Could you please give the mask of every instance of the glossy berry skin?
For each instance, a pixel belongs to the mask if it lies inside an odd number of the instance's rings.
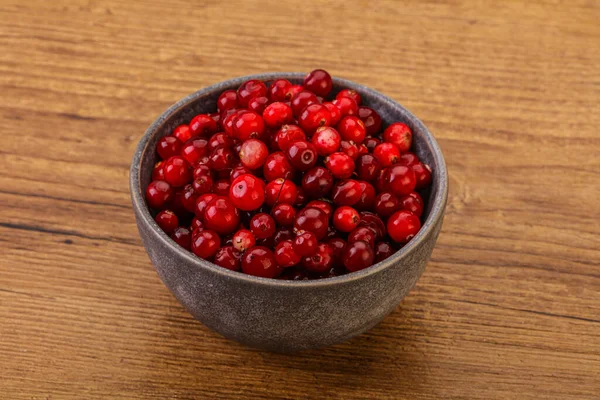
[[[203,221],[207,229],[213,230],[222,235],[226,235],[235,231],[239,224],[240,220],[239,211],[228,197],[222,196],[217,196],[209,202],[205,208]]]
[[[297,188],[297,195],[295,203],[294,201],[294,206],[298,208],[303,208],[307,201],[307,197],[306,194],[301,186]]]
[[[243,108],[247,107],[250,100],[255,97],[266,97],[267,93],[267,89],[265,84],[262,81],[253,79],[245,82],[238,88],[237,93],[237,99],[239,107]]]
[[[367,148],[369,152],[372,152],[375,148],[377,145],[381,144],[381,140],[378,139],[373,137],[367,137],[363,143]]]
[[[210,259],[217,252],[220,247],[221,243],[220,237],[215,231],[211,230],[202,230],[197,233],[192,239],[191,248],[192,252],[197,256],[204,259]]]
[[[334,180],[330,171],[323,167],[319,167],[317,166],[307,171],[302,178],[302,187],[307,194],[312,198],[324,197],[328,195],[333,187]]]
[[[317,154],[315,149],[313,145],[306,141],[295,141],[287,148],[286,155],[291,165],[296,169],[300,171],[307,171],[315,165],[317,161]]]
[[[248,139],[242,143],[239,153],[239,158],[242,164],[246,167],[252,170],[262,167],[269,153],[268,149],[265,143],[257,139]]]
[[[201,175],[195,179],[192,183],[192,187],[195,194],[198,195],[208,193],[212,191],[213,187],[213,181],[210,175]]]
[[[333,208],[331,204],[329,202],[321,200],[314,200],[309,202],[306,206],[307,207],[313,207],[317,208],[321,210],[325,213],[327,219],[329,219],[331,216],[333,212]]]
[[[217,108],[220,114],[224,112],[231,109],[236,109],[240,107],[237,101],[237,95],[235,91],[231,90],[226,91],[222,92],[217,101]]]
[[[219,147],[211,152],[209,158],[209,165],[213,170],[218,171],[222,171],[231,169],[233,167],[236,157],[232,149],[225,147]]]
[[[359,155],[359,147],[352,141],[343,140],[341,143],[340,148],[341,151],[349,156],[355,161],[356,161]]]
[[[296,215],[296,210],[292,205],[284,203],[279,203],[272,207],[271,215],[279,226],[289,226],[293,225]]]
[[[335,237],[328,240],[327,243],[332,247],[333,251],[333,255],[336,262],[337,263],[342,263],[342,259],[347,243],[346,241],[338,237]]]
[[[275,141],[280,150],[286,152],[290,145],[296,141],[302,141],[306,140],[306,136],[304,131],[296,125],[283,125],[277,132],[275,135]]]
[[[374,156],[370,154],[363,154],[358,157],[356,163],[355,171],[358,178],[365,181],[372,182],[377,178],[381,169],[380,164]]]
[[[215,150],[220,147],[228,148],[229,149],[233,149],[234,145],[234,142],[231,136],[230,136],[225,133],[222,132],[215,134],[209,139],[208,144],[208,149],[209,153]]]
[[[243,141],[253,138],[257,138],[262,136],[265,130],[265,124],[261,115],[253,111],[247,111],[240,114],[233,120],[232,127],[232,136]]]
[[[194,231],[199,230],[197,231],[204,229],[204,225],[202,221],[196,217],[194,217],[190,225],[190,230]]]
[[[358,146],[359,150],[359,155],[368,154],[370,153],[364,142]]]
[[[263,181],[255,176],[250,174],[243,174],[245,175],[238,176],[232,183],[229,189],[229,197],[235,207],[241,210],[247,211],[251,211],[259,209],[265,201],[265,186]]]
[[[272,251],[265,247],[261,246],[257,246],[245,252],[241,259],[242,271],[247,274],[260,277],[269,278],[274,278],[281,273],[281,267],[278,266],[275,256]]]
[[[282,102],[289,101],[292,96],[291,90],[293,86],[291,82],[285,79],[279,79],[270,84],[268,91],[268,95],[269,99],[273,102]]]
[[[347,206],[351,206],[357,203],[360,199],[362,193],[362,189],[360,184],[357,180],[347,179],[346,180],[342,180],[336,183],[332,189],[331,198],[334,204],[338,206],[346,205]]]
[[[153,181],[158,180],[164,180],[164,173],[163,168],[164,162],[162,161],[158,161],[153,168],[152,175],[152,179]]]
[[[348,236],[348,243],[353,243],[357,241],[363,241],[367,243],[372,247],[374,246],[377,239],[377,235],[374,229],[369,226],[360,226],[360,225],[352,231]]]
[[[314,233],[319,241],[327,235],[328,225],[328,219],[325,213],[321,209],[313,207],[307,207],[298,212],[294,226],[295,232],[302,231],[308,231]]]
[[[190,230],[184,227],[177,227],[170,235],[171,239],[175,241],[178,245],[187,250],[190,250],[192,237]]]
[[[173,130],[172,135],[173,136],[178,139],[181,143],[184,143],[192,137],[192,135],[190,129],[188,125],[179,125]]]
[[[232,242],[233,248],[239,252],[243,253],[245,251],[253,247],[256,243],[256,239],[254,235],[250,230],[244,229],[240,229],[233,235]]]
[[[173,136],[165,136],[158,141],[156,148],[159,155],[164,161],[174,156],[179,155],[183,146],[183,143]]]
[[[331,76],[327,71],[320,69],[316,69],[309,73],[304,79],[303,83],[303,87],[312,92],[318,96],[326,97],[331,90],[333,85]]]
[[[279,244],[281,241],[288,240],[292,241],[293,240],[295,236],[292,230],[288,227],[281,227],[276,230],[275,236],[274,234],[273,239],[273,241],[275,245]]]
[[[256,238],[257,239],[263,239],[268,238],[274,235],[276,230],[276,226],[275,222],[272,217],[268,214],[264,213],[259,213],[252,217],[250,224],[250,229]]]
[[[409,150],[412,144],[412,131],[407,125],[403,123],[398,122],[392,124],[386,128],[384,132],[383,137],[384,142],[393,143],[401,153],[406,152]]]
[[[214,119],[207,114],[199,114],[192,119],[189,125],[189,129],[192,137],[199,136],[209,136],[217,132],[218,128],[217,123]]]
[[[234,124],[238,116],[243,114],[249,112],[249,110],[243,109],[237,110],[231,110],[227,111],[227,115],[223,118],[222,126],[225,133],[230,136],[234,138]],[[264,120],[263,123],[264,125]]]
[[[313,144],[318,155],[322,156],[326,156],[331,154],[339,150],[341,143],[341,137],[339,133],[334,128],[330,127],[319,127],[313,135],[311,139],[311,143]]]
[[[333,226],[338,230],[342,232],[349,232],[356,228],[360,221],[360,217],[358,211],[351,207],[347,206],[341,206],[334,211],[333,218]]]
[[[213,185],[213,193],[214,193],[220,196],[227,196],[229,195],[231,183],[228,179],[218,179]]]
[[[310,134],[316,131],[317,128],[325,126],[329,126],[331,122],[331,116],[328,109],[324,105],[320,104],[311,104],[304,108],[300,114],[298,118],[299,125],[304,131]]]
[[[270,182],[279,178],[288,179],[292,179],[294,176],[294,169],[283,152],[275,152],[268,155],[264,163],[263,170],[263,175],[266,181]]]
[[[206,160],[209,153],[208,148],[208,142],[206,139],[198,137],[193,137],[185,143],[180,151],[180,155],[191,165],[195,165],[202,160]]]
[[[352,141],[355,143],[360,144],[363,142],[366,136],[366,128],[362,120],[361,120],[356,116],[344,116],[337,125],[337,129],[343,140]]]
[[[196,200],[194,211],[195,216],[201,220],[202,221],[204,221],[204,212],[207,206],[213,199],[217,197],[218,196],[212,193],[206,193],[208,194],[204,194],[197,197]]]
[[[420,229],[421,226],[419,218],[414,214],[406,210],[400,210],[395,213],[388,219],[387,226],[387,230],[390,237],[397,243],[406,243],[416,235]]]
[[[236,178],[237,178],[242,175],[248,174],[252,174],[252,171],[248,168],[242,165],[240,165],[231,169],[229,178],[232,183]]]
[[[415,189],[418,190],[422,189],[430,185],[432,181],[431,171],[428,165],[419,162],[419,163],[413,165],[412,168],[413,172],[415,173],[416,183]]]
[[[363,122],[365,126],[368,135],[374,135],[380,132],[382,125],[382,120],[380,116],[376,111],[368,107],[362,106],[358,108],[358,116]]]
[[[386,228],[385,224],[380,217],[375,214],[371,212],[362,211],[360,213],[361,221],[358,226],[364,226],[368,227],[374,231],[376,235],[376,240],[381,240],[385,236],[386,232]]]
[[[337,152],[330,155],[326,158],[324,163],[327,168],[332,174],[334,178],[341,179],[349,178],[355,170],[355,163],[353,159],[349,156],[342,152]]]
[[[317,237],[314,233],[306,231],[300,231],[297,235],[293,242],[293,248],[298,255],[302,257],[311,256],[317,251],[318,243]]]
[[[375,206],[375,212],[384,219],[390,216],[401,208],[401,204],[399,199],[391,193],[387,192],[382,192],[377,195]]]
[[[329,270],[333,267],[334,263],[334,253],[333,248],[329,245],[325,243],[320,243],[317,248],[317,251],[313,255],[303,258],[302,263],[305,269],[312,272],[321,273],[325,272]]]
[[[376,197],[376,191],[374,187],[370,183],[363,181],[359,181],[361,188],[362,193],[358,202],[353,205],[358,210],[373,210],[375,205]]]
[[[362,241],[356,241],[348,244],[343,257],[344,261],[344,265],[349,271],[354,272],[364,269],[372,265],[374,260],[374,252],[372,246]]]
[[[393,194],[399,197],[405,196],[414,191],[417,183],[415,174],[411,168],[403,165],[396,164],[387,170],[385,179],[387,182],[387,186]]]
[[[164,181],[152,181],[148,186],[146,190],[146,199],[149,207],[156,209],[163,209],[174,197],[174,191],[170,184]]]
[[[312,104],[319,104],[319,100],[317,98],[315,94],[309,91],[304,90],[294,95],[291,101],[291,106],[294,116],[299,117],[303,110],[308,106]]]
[[[272,206],[278,203],[294,204],[297,198],[298,193],[296,185],[292,181],[279,178],[268,183],[265,188],[265,200],[266,204]]]
[[[403,197],[399,201],[400,207],[397,209],[402,209],[410,211],[418,217],[422,216],[424,205],[422,200],[419,194],[415,192],[413,192],[408,195]]]
[[[410,152],[406,152],[406,153],[401,154],[400,158],[398,161],[399,164],[408,166],[412,166],[418,164],[420,161],[417,155],[415,154]]]
[[[266,126],[272,129],[278,129],[283,125],[293,123],[294,119],[293,113],[291,107],[284,103],[280,102],[275,102],[268,105],[264,110],[262,114]]]
[[[174,156],[165,161],[163,167],[163,171],[165,179],[171,186],[176,187],[180,187],[185,185],[192,180],[193,174],[190,164],[181,156]]]
[[[333,103],[340,111],[342,117],[350,115],[358,115],[358,106],[356,102],[352,98],[348,97],[341,97],[341,98],[334,100]]]
[[[391,256],[395,252],[391,245],[387,242],[380,242],[378,243],[377,243],[374,250],[375,252],[375,263],[377,263],[386,259]]]
[[[213,263],[221,267],[234,271],[239,271],[241,268],[241,263],[240,259],[242,255],[236,251],[233,246],[224,246],[219,249],[214,256]]]
[[[168,234],[172,232],[177,228],[179,224],[178,217],[171,210],[165,210],[160,212],[156,215],[155,220],[159,227]]]
[[[342,114],[340,110],[334,103],[330,102],[323,102],[322,104],[327,108],[330,113],[330,125],[333,126],[337,125],[341,118],[342,118]]]
[[[342,97],[349,97],[353,99],[359,106],[361,105],[362,101],[360,94],[356,91],[352,89],[343,89],[336,95],[336,99],[338,99]]]
[[[398,161],[400,157],[400,153],[398,149],[394,144],[385,142],[376,146],[373,151],[374,156],[379,162],[382,167],[387,167],[394,164]]]
[[[260,115],[263,115],[264,110],[265,110],[269,103],[269,99],[267,97],[261,96],[259,97],[255,97],[250,100],[248,104],[248,110],[253,111]]]
[[[301,257],[294,251],[293,244],[291,240],[283,240],[276,245],[275,252],[275,258],[278,265],[283,268],[287,268],[293,266],[297,264],[301,261]]]

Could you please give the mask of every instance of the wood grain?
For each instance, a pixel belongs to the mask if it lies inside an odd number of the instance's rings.
[[[600,69],[600,4],[596,1],[361,1],[248,2],[190,1],[23,1],[0,0],[0,250],[0,399],[225,399],[234,398],[443,399],[600,399]],[[209,331],[186,313],[155,275],[137,234],[128,193],[128,163],[143,131],[168,105],[198,88],[236,76],[267,71],[308,71],[318,66],[381,91],[406,105],[431,128],[443,148],[449,168],[451,191],[444,228],[426,273],[400,307],[375,329],[345,344],[295,355],[270,354],[244,348]]]

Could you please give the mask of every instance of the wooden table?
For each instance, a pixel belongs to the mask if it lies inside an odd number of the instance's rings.
[[[444,399],[599,399],[600,395],[600,5],[597,1],[411,2],[265,2],[172,0],[167,8],[158,1],[0,1],[0,250],[0,399],[226,399],[233,398]],[[128,167],[136,143],[152,120],[174,101],[200,88],[232,77],[266,71],[308,71],[318,67],[379,90],[407,106],[431,128],[444,151],[449,169],[451,190],[443,231],[425,274],[399,308],[373,330],[340,346],[293,355],[272,354],[249,349],[223,339],[193,319],[159,281],[139,240],[129,200]]]

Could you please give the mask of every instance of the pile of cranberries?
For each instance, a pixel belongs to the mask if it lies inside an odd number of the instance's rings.
[[[258,79],[245,82],[236,90],[223,91],[217,101],[217,113],[196,115],[187,125],[177,126],[170,135],[159,139],[156,149],[161,160],[154,167],[151,181],[146,190],[147,203],[156,214],[155,221],[176,243],[198,256],[224,268],[262,277],[296,280],[331,277],[363,269],[390,256],[412,238],[420,229],[424,204],[421,194],[431,183],[431,170],[411,151],[412,131],[405,123],[395,122],[385,128],[377,111],[363,105],[360,93],[346,88],[331,99],[332,78],[325,70],[315,70],[306,76],[301,86],[279,78],[268,85]]]

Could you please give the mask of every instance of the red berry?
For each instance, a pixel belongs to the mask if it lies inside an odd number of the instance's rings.
[[[196,217],[194,217],[190,225],[190,229],[193,231],[200,230],[204,229],[204,225],[201,220]]]
[[[341,142],[341,146],[340,147],[341,151],[351,157],[355,162],[359,155],[359,149],[357,145],[352,141],[347,141],[345,140]]]
[[[307,207],[313,207],[321,209],[326,215],[327,219],[329,219],[333,212],[333,208],[331,204],[328,202],[321,200],[314,200],[309,202],[306,206]]]
[[[382,120],[380,116],[376,111],[368,107],[362,106],[358,108],[358,116],[363,122],[365,126],[368,135],[373,135],[377,134],[380,130],[382,126]]]
[[[267,92],[266,85],[262,81],[256,80],[250,80],[243,83],[240,86],[237,91],[237,99],[239,106],[243,108],[247,107],[250,100],[255,97],[262,97],[266,96]]]
[[[252,171],[248,168],[242,165],[240,165],[235,167],[231,170],[229,179],[232,182],[237,178],[242,175],[248,174],[252,174]]]
[[[377,235],[375,231],[372,227],[363,225],[364,226],[359,226],[352,231],[348,236],[348,243],[353,243],[357,241],[363,241],[367,243],[371,246],[374,246],[375,242],[377,239]]]
[[[328,195],[333,185],[333,177],[329,170],[323,167],[314,167],[305,173],[302,180],[302,187],[311,198],[323,197]]]
[[[179,156],[173,156],[164,162],[163,170],[165,181],[169,183],[172,187],[179,187],[183,186],[191,181],[193,176],[192,170],[190,164],[183,157]]]
[[[333,203],[339,206],[344,205],[351,206],[357,203],[360,199],[362,193],[362,189],[360,184],[358,181],[350,179],[338,181],[333,187],[331,196]]]
[[[295,251],[299,256],[304,257],[313,255],[317,251],[318,243],[317,237],[314,233],[306,231],[299,231],[296,237],[293,242],[293,247]]]
[[[348,97],[341,97],[341,98],[334,100],[333,103],[340,111],[342,117],[350,115],[358,115],[358,106],[356,102],[352,98]]]
[[[268,105],[262,113],[263,119],[265,123],[268,127],[273,129],[282,127],[282,125],[292,123],[294,120],[294,118],[291,107],[284,103],[280,102],[276,102]]]
[[[394,253],[394,250],[390,244],[386,242],[380,242],[376,244],[375,249],[375,262],[377,263],[384,260],[389,257]]]
[[[203,220],[207,229],[210,229],[215,231],[222,235],[225,235],[234,232],[238,226],[240,221],[239,211],[228,197],[222,196],[217,196],[208,203],[204,211],[204,216]]]
[[[326,236],[328,227],[328,219],[325,213],[321,209],[313,207],[306,207],[300,211],[297,215],[294,227],[295,231],[308,231],[314,233],[319,241]]]
[[[353,206],[358,210],[371,210],[374,208],[376,199],[376,192],[374,187],[370,183],[363,181],[359,181],[361,188],[362,193],[358,202]]]
[[[420,162],[413,165],[412,168],[413,172],[415,173],[416,183],[415,189],[418,190],[425,188],[431,184],[432,178],[430,167],[426,164],[420,163]]]
[[[264,120],[259,114],[253,111],[247,111],[240,114],[233,120],[232,131],[232,136],[240,140],[244,141],[251,138],[261,137],[263,135],[265,128]]]
[[[329,110],[331,118],[330,124],[333,126],[337,125],[340,120],[342,116],[342,114],[340,110],[334,103],[330,102],[324,102],[323,105]]]
[[[226,246],[220,248],[215,254],[213,262],[217,265],[224,268],[234,271],[239,271],[241,267],[241,263],[240,259],[242,255],[236,251],[232,246]]]
[[[290,99],[293,99],[294,96],[299,93],[303,91],[304,89],[302,85],[292,85],[289,91],[290,95]]]
[[[310,91],[319,96],[326,97],[331,90],[333,85],[331,76],[327,71],[320,69],[316,69],[309,73],[304,79],[303,84],[304,88]]]
[[[362,101],[360,94],[356,91],[352,89],[343,89],[336,95],[336,99],[340,99],[342,97],[348,97],[352,98],[360,107],[360,105]]]
[[[160,157],[164,160],[168,159],[173,156],[179,155],[183,145],[181,141],[179,141],[176,137],[172,136],[165,136],[160,139],[157,144],[156,149]]]
[[[293,142],[300,140],[306,140],[306,136],[303,130],[299,127],[295,125],[283,125],[279,131],[275,135],[275,140],[280,150],[285,152]]]
[[[387,182],[387,186],[393,194],[399,197],[406,196],[416,189],[416,177],[411,167],[396,164],[389,168],[386,173],[385,179]]]
[[[298,193],[296,185],[292,181],[283,179],[284,178],[279,178],[268,183],[265,188],[265,201],[268,205],[272,206],[278,203],[294,204],[297,198]]]
[[[309,271],[320,273],[330,270],[333,266],[334,262],[334,252],[332,247],[328,244],[324,243],[320,243],[317,248],[317,250],[312,256],[306,257],[302,260],[303,267]]]
[[[366,136],[366,128],[362,120],[355,116],[344,116],[337,125],[337,129],[344,140],[352,141],[359,144],[363,142]]]
[[[266,109],[269,103],[269,99],[267,97],[261,96],[259,97],[255,97],[250,100],[248,105],[248,109],[255,112],[260,115],[263,115],[264,110]]]
[[[306,204],[307,198],[307,197],[302,187],[297,187],[297,195],[295,203],[294,201],[294,206],[298,208],[302,208]]]
[[[234,142],[231,136],[230,136],[225,133],[221,132],[214,135],[209,139],[208,144],[208,149],[209,153],[215,150],[220,147],[223,147],[231,149],[234,147]]]
[[[424,205],[422,200],[419,194],[414,191],[407,196],[402,197],[399,201],[399,205],[398,209],[402,209],[410,211],[418,217],[421,217],[423,210]]]
[[[232,149],[225,147],[219,147],[210,153],[209,160],[209,165],[213,170],[220,171],[228,170],[232,168],[236,159],[235,154]]]
[[[212,257],[217,252],[220,247],[221,241],[219,235],[215,231],[209,230],[201,230],[192,238],[191,249],[194,254],[204,259],[208,259]]]
[[[275,245],[276,245],[285,240],[293,240],[295,236],[292,230],[286,227],[280,227],[276,232],[274,236],[273,237],[273,241]]]
[[[373,137],[367,137],[363,143],[367,148],[369,152],[372,152],[375,148],[375,147],[381,143],[381,140],[378,139]]]
[[[291,91],[292,87],[292,83],[285,79],[277,79],[269,86],[268,93],[270,100],[274,102],[282,102],[291,100],[292,95]]]
[[[316,164],[317,160],[317,154],[315,149],[313,145],[306,141],[302,141],[298,140],[300,141],[296,141],[289,146],[286,152],[288,159],[293,167],[298,170],[302,171],[306,171],[311,168]]]
[[[373,155],[369,154],[363,154],[358,157],[356,164],[356,169],[357,177],[362,180],[372,182],[378,177],[381,169],[378,161]]]
[[[217,123],[212,117],[207,114],[199,114],[192,119],[189,125],[189,129],[192,136],[209,136],[217,132],[218,128]]]
[[[292,205],[284,203],[278,203],[271,209],[271,214],[274,219],[278,225],[283,226],[289,226],[293,224],[296,216],[296,211]]]
[[[217,195],[211,193],[207,193],[199,196],[196,198],[196,202],[194,210],[194,215],[195,213],[196,217],[203,221],[204,221],[204,212],[207,206],[211,201],[217,197]]]
[[[386,232],[386,228],[384,223],[379,216],[371,212],[364,211],[360,212],[361,221],[359,226],[366,226],[372,229],[376,234],[376,240],[379,240],[385,236]]]
[[[175,241],[178,245],[187,250],[190,250],[192,237],[190,230],[184,227],[177,227],[170,235],[171,239]]]
[[[340,148],[341,142],[341,136],[334,128],[330,127],[321,127],[317,129],[312,137],[311,142],[313,144],[318,155],[322,156],[326,156],[331,154],[335,152]]]
[[[334,211],[333,218],[333,224],[335,228],[342,232],[349,232],[358,226],[360,219],[358,212],[354,208],[347,206],[341,206]]]
[[[222,123],[224,132],[228,135],[233,137],[234,135],[234,124],[238,116],[239,116],[249,111],[245,109],[240,109],[242,110],[231,110],[227,112],[228,114],[223,118],[223,122]]]
[[[256,244],[256,240],[254,234],[250,230],[244,229],[240,229],[233,235],[232,242],[234,249],[242,253],[251,248]]]
[[[264,163],[263,170],[263,175],[266,181],[272,181],[279,178],[288,179],[292,179],[294,175],[294,170],[287,158],[283,152],[275,152],[268,155]]]
[[[333,251],[333,255],[336,261],[337,262],[341,263],[342,261],[342,257],[345,249],[347,245],[347,242],[342,239],[338,237],[335,237],[328,240],[327,243],[332,247]]]
[[[219,179],[214,183],[213,188],[213,192],[218,195],[221,196],[228,196],[230,191],[230,187],[231,185],[229,179]]]
[[[152,179],[153,181],[158,180],[164,180],[164,173],[163,168],[164,162],[160,161],[155,164],[155,165],[152,172]]]
[[[310,133],[314,132],[317,128],[325,126],[329,126],[331,122],[331,116],[328,109],[324,105],[320,104],[311,104],[304,108],[298,117],[298,121],[301,128],[306,132]]]
[[[357,241],[353,243],[349,243],[344,254],[344,266],[351,272],[359,271],[372,265],[374,260],[374,252],[371,246],[365,242],[361,241]]]
[[[394,144],[401,153],[406,152],[409,150],[412,144],[412,131],[406,124],[398,122],[392,124],[385,129],[383,136],[383,141]]]
[[[400,153],[398,149],[394,144],[385,142],[377,145],[373,151],[373,154],[377,159],[382,167],[386,167],[392,165],[396,163],[400,157]]]
[[[296,94],[292,99],[290,104],[293,111],[294,116],[299,117],[303,110],[308,106],[312,104],[316,104],[320,103],[314,93],[305,90]]]
[[[174,231],[178,227],[179,223],[178,217],[171,210],[165,210],[160,212],[156,215],[155,220],[159,227],[168,234]]]
[[[203,175],[198,177],[193,181],[192,186],[194,193],[198,195],[208,193],[212,191],[213,187],[213,181],[210,175]]]
[[[158,180],[160,181],[152,181],[148,186],[146,190],[146,199],[150,208],[161,209],[174,198],[174,191],[172,187],[167,182]]]
[[[226,91],[222,92],[217,101],[217,108],[220,114],[224,112],[231,109],[235,109],[239,107],[237,100],[237,95],[235,91],[231,90]]]
[[[419,218],[414,214],[406,210],[400,210],[395,213],[388,219],[387,226],[387,230],[390,237],[397,243],[406,243],[416,235],[420,229],[421,226]]]
[[[301,261],[301,257],[295,252],[293,246],[292,241],[288,240],[285,240],[278,243],[275,250],[275,258],[278,265],[284,268],[290,267],[296,265]]]
[[[352,174],[354,172],[355,166],[354,160],[349,156],[342,152],[337,152],[330,155],[326,158],[324,162],[326,167],[330,170],[332,174],[335,178],[340,179],[349,178]]]
[[[263,239],[271,237],[275,234],[276,226],[275,222],[272,217],[268,214],[264,213],[260,213],[251,218],[250,225],[250,229],[254,235],[258,239]]]
[[[377,195],[375,206],[375,211],[380,217],[386,218],[390,216],[395,212],[401,208],[401,204],[399,200],[396,196],[391,193],[387,192],[382,192]]]
[[[369,150],[363,142],[363,143],[359,145],[359,155],[368,154],[369,154]]]
[[[275,256],[272,251],[265,247],[261,246],[257,246],[247,251],[246,251],[242,257],[242,271],[247,274],[260,277],[269,278],[273,278],[277,276],[281,273],[281,269],[277,264]]]
[[[251,211],[256,210],[262,206],[265,200],[265,186],[263,181],[255,176],[250,174],[243,174],[245,175],[238,176],[232,183],[229,190],[229,196],[235,207],[245,211]]]
[[[415,154],[410,152],[406,152],[406,153],[401,154],[400,158],[397,163],[408,166],[412,166],[420,162],[419,158]]]
[[[239,157],[242,164],[246,167],[253,170],[262,167],[269,153],[268,149],[264,142],[257,139],[248,139],[242,143],[241,148],[239,152]]]
[[[208,141],[203,138],[193,137],[185,143],[181,150],[180,154],[190,165],[194,165],[208,156]]]
[[[190,129],[188,125],[179,125],[173,130],[172,135],[173,136],[178,139],[181,143],[184,143],[191,138],[192,135]]]

